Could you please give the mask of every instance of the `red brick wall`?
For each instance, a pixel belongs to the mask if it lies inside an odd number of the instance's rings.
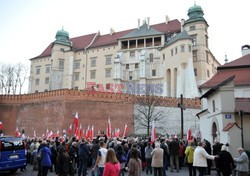
[[[61,134],[63,129],[68,129],[69,125],[73,122],[73,113],[78,112],[79,120],[85,130],[88,125],[94,125],[95,130],[95,134],[97,134],[98,129],[106,132],[108,116],[110,117],[112,130],[119,127],[122,133],[125,124],[128,124],[128,133],[133,134],[134,131],[133,126],[133,110],[134,104],[141,97],[139,96],[123,94],[118,94],[95,92],[91,92],[71,90],[58,90],[54,91],[33,94],[21,95],[0,95],[0,119],[3,123],[3,130],[6,135],[13,135],[15,131],[16,126],[18,126],[20,131],[24,129],[26,135],[33,135],[34,130],[36,130],[36,134],[40,136],[45,133],[47,128],[55,133],[59,129]],[[161,106],[176,107],[180,100],[175,98],[168,98],[158,97]],[[184,103],[187,108],[200,108],[200,103],[199,99],[184,99]]]

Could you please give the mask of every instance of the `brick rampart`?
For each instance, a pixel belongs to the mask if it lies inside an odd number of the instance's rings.
[[[120,128],[122,133],[125,124],[129,124],[128,133],[134,133],[133,111],[134,105],[139,99],[145,98],[145,96],[140,96],[124,94],[120,94],[100,92],[70,90],[67,89],[63,90],[59,90],[39,93],[18,95],[0,95],[0,119],[3,123],[3,129],[6,134],[11,135],[13,134],[17,125],[19,130],[24,129],[26,134],[32,136],[35,129],[38,136],[46,132],[47,128],[55,133],[58,130],[62,131],[63,129],[67,129],[73,121],[73,113],[78,112],[79,116],[79,120],[82,124],[84,129],[86,129],[88,125],[94,125],[96,134],[98,129],[106,131],[108,117],[110,117],[112,125],[112,129],[116,128]],[[159,103],[159,106],[176,107],[180,99],[165,97],[155,97]],[[200,107],[200,99],[183,99],[186,108],[199,109]]]

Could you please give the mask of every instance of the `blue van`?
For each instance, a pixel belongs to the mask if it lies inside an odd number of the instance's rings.
[[[25,143],[22,138],[16,137],[9,137],[5,136],[7,137],[0,137],[0,171],[10,171],[11,173],[15,173],[19,168],[23,168],[25,167],[27,162],[26,155],[26,147]]]

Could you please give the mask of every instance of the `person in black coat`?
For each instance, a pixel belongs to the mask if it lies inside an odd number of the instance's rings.
[[[205,147],[204,148],[209,155],[213,154],[212,153],[211,149],[211,145],[210,142],[205,139],[204,140]],[[207,165],[206,174],[208,175],[212,174],[211,173],[212,160],[208,159],[207,160]]]
[[[66,148],[62,147],[61,146],[57,160],[57,168],[56,172],[58,176],[68,176],[68,175],[70,171],[70,159],[69,155],[66,150]]]
[[[81,176],[81,174],[84,176],[86,176],[87,170],[87,164],[88,158],[90,154],[90,150],[88,144],[84,141],[86,140],[82,139],[81,143],[80,143],[78,151],[79,161],[78,176]]]
[[[218,163],[217,161],[217,166],[219,170],[222,174],[224,176],[230,176],[232,173],[233,168],[235,168],[235,165],[233,159],[231,155],[227,150],[227,148],[224,144],[221,148],[221,152],[219,154]]]

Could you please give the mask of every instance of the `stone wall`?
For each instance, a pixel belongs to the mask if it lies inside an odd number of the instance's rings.
[[[26,135],[33,136],[34,129],[39,137],[48,130],[52,130],[54,133],[59,129],[61,134],[63,129],[67,129],[73,121],[74,113],[78,111],[79,121],[82,124],[84,129],[86,129],[88,125],[94,125],[95,133],[96,135],[98,130],[102,130],[106,131],[108,117],[110,117],[112,129],[119,128],[123,133],[124,125],[128,124],[128,134],[134,134],[134,106],[139,99],[145,98],[145,96],[140,96],[124,94],[119,94],[102,92],[70,90],[66,89],[64,90],[59,90],[47,92],[22,95],[0,95],[0,119],[3,123],[4,134],[9,135],[13,135],[17,126],[20,132],[23,128]],[[175,108],[178,112],[177,104],[181,100],[174,98],[157,97],[161,107],[170,107]],[[184,99],[184,103],[187,108],[196,109],[200,109],[200,103],[199,99]],[[178,119],[173,117],[171,120],[175,121]]]

